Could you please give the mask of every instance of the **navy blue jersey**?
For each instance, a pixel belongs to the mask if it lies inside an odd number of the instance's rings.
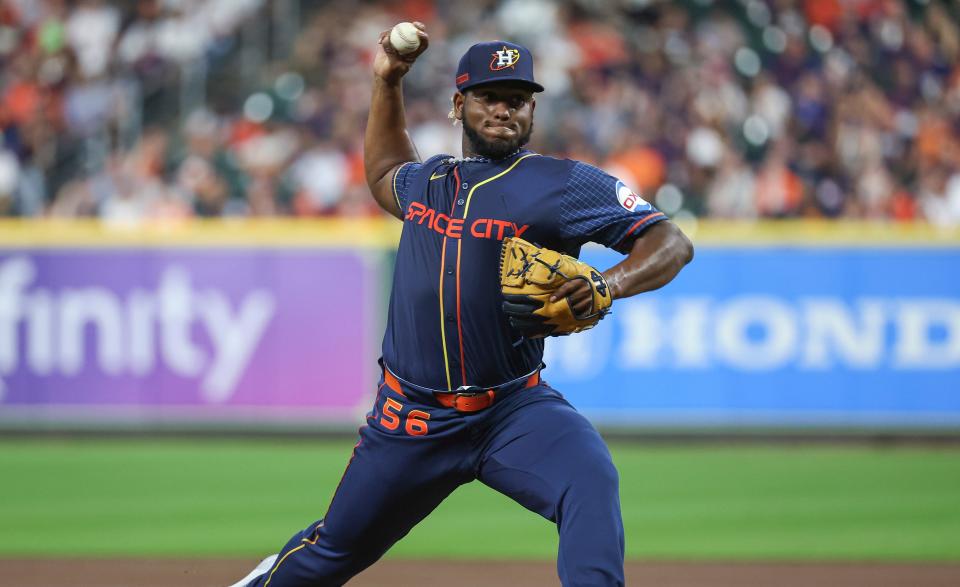
[[[393,191],[405,221],[397,256],[387,324],[382,350],[385,363],[400,378],[433,389],[454,389],[466,385],[489,387],[529,374],[541,364],[544,339],[525,339],[512,329],[501,310],[502,298],[499,285],[499,257],[502,238],[515,235],[541,246],[578,256],[582,245],[590,240],[627,254],[634,240],[645,228],[667,217],[630,190],[623,182],[584,162],[554,158],[523,150],[502,160],[472,159],[460,160],[441,154],[421,163],[406,163],[393,174]]]

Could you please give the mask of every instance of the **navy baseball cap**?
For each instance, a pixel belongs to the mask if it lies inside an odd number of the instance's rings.
[[[490,41],[476,44],[470,47],[460,60],[455,81],[457,89],[461,92],[480,84],[504,81],[518,81],[526,83],[536,92],[541,92],[545,89],[533,79],[533,56],[528,49],[520,45],[504,41]]]

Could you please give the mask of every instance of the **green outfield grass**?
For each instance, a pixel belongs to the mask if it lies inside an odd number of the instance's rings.
[[[670,559],[813,559],[960,560],[960,450],[941,449],[802,446],[674,447],[616,444],[611,448],[620,471],[628,557]],[[123,439],[115,441],[0,441],[0,556],[256,556],[275,551],[292,533],[322,515],[350,454],[352,442],[310,441],[156,441]],[[553,558],[557,542],[554,526],[476,482],[459,490],[390,553],[395,557],[506,558]]]

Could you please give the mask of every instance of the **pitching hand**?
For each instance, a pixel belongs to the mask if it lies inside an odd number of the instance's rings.
[[[396,83],[407,73],[415,60],[428,48],[429,38],[425,30],[425,25],[420,22],[412,22],[418,30],[417,34],[420,41],[419,47],[414,51],[408,54],[402,55],[397,52],[390,43],[390,29],[380,33],[377,52],[373,65],[374,75],[391,84]]]
[[[558,288],[550,298],[551,302],[566,298],[572,309],[575,316],[582,316],[590,310],[593,300],[593,291],[586,281],[582,279],[573,279],[568,281]]]

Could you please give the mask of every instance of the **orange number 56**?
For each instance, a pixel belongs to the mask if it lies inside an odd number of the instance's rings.
[[[380,423],[383,427],[391,431],[395,430],[399,427],[401,420],[401,416],[402,404],[391,398],[386,398],[383,408],[383,414],[381,418]],[[409,435],[415,436],[426,435],[428,432],[428,425],[426,421],[430,419],[430,414],[420,410],[411,410],[408,414],[405,423],[405,432]]]

